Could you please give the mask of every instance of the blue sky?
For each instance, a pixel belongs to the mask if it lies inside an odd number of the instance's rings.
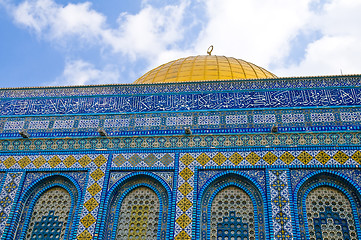
[[[38,86],[50,86],[131,83],[147,71],[163,63],[182,57],[204,54],[210,45],[214,45],[213,54],[236,57],[252,62],[269,70],[281,77],[288,76],[331,75],[361,73],[361,29],[359,25],[361,21],[361,1],[357,0],[170,0],[105,0],[101,1],[61,0],[0,0],[0,27],[1,31],[0,50],[0,88]]]

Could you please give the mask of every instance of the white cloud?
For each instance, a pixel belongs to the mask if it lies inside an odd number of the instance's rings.
[[[82,60],[70,60],[66,62],[64,70],[62,76],[58,77],[56,81],[50,83],[49,85],[63,86],[74,85],[84,85],[105,84],[111,84],[119,82],[119,72],[115,66],[109,65],[100,70],[95,68],[93,64],[86,62]]]
[[[317,41],[309,44],[306,55],[304,60],[297,65],[291,65],[286,68],[281,68],[276,70],[280,76],[305,76],[310,75],[314,76],[327,75],[353,74],[360,73],[360,65],[361,47],[357,47],[361,39],[357,39],[350,37],[340,37],[324,37]]]
[[[297,1],[283,0],[245,0],[241,1],[235,0],[204,0],[206,6],[209,19],[207,26],[201,33],[198,40],[196,49],[200,49],[204,54],[207,46],[213,44],[215,54],[238,57],[255,63],[262,66],[270,64],[273,61],[278,61],[287,55],[290,48],[289,44],[291,40],[303,26],[310,16],[308,8],[308,0]]]
[[[331,74],[340,74],[340,68],[344,73],[359,73],[361,61],[360,55],[361,49],[361,29],[358,25],[361,21],[361,2],[357,0],[336,0],[330,1],[308,0],[245,0],[241,1],[235,0],[204,0],[209,20],[206,26],[199,35],[195,49],[204,54],[207,46],[214,44],[214,54],[238,57],[266,68],[272,67],[271,71],[280,76],[289,76]],[[301,34],[308,32],[317,32],[321,33],[321,38],[304,43],[305,56],[301,61],[293,65],[287,62],[287,58],[292,58],[292,48],[293,40]],[[316,2],[319,9],[315,10],[310,8]]]
[[[305,58],[297,65],[285,66],[275,70],[281,75],[287,76],[312,75],[334,75],[345,74],[353,74],[360,73],[361,57],[361,28],[358,26],[361,21],[361,16],[359,13],[361,10],[361,2],[356,0],[349,0],[345,1],[336,0],[327,3],[321,13],[313,15],[308,24],[310,28],[320,31],[323,37],[307,45]]]
[[[181,25],[186,5],[186,3],[183,3],[177,6],[166,6],[160,9],[157,9],[147,4],[137,15],[124,14],[118,19],[119,29],[112,31],[105,39],[113,46],[115,50],[123,52],[135,59],[137,55],[151,59],[152,59],[160,53],[167,50],[170,46],[172,48],[177,41],[183,38],[184,27]]]
[[[52,41],[63,43],[70,37],[75,37],[85,42],[98,45],[102,48],[110,48],[113,52],[121,53],[128,56],[134,60],[139,56],[150,59],[154,58],[159,52],[165,51],[177,41],[181,39],[183,26],[181,24],[185,8],[189,4],[185,1],[177,5],[168,5],[159,9],[155,8],[148,4],[144,4],[144,6],[138,14],[134,15],[126,13],[121,13],[118,22],[118,28],[110,28],[106,23],[106,17],[102,14],[92,9],[89,2],[74,4],[69,4],[65,6],[57,4],[52,0],[27,0],[17,6],[13,6],[13,15],[16,22],[36,32],[39,36]]]
[[[237,57],[267,68],[279,76],[320,75],[339,74],[341,68],[344,73],[359,73],[361,46],[361,29],[358,25],[361,20],[361,2],[357,0],[202,0],[195,1],[183,0],[171,5],[167,3],[160,7],[151,6],[151,1],[143,1],[139,12],[135,14],[120,13],[115,27],[110,27],[105,15],[94,10],[89,2],[61,6],[52,0],[26,0],[18,5],[12,5],[11,10],[17,23],[30,29],[43,39],[66,46],[70,43],[88,44],[98,47],[101,53],[118,54],[124,63],[121,72],[113,67],[116,72],[112,77],[107,69],[97,70],[95,66],[82,61],[71,61],[67,63],[62,79],[67,79],[69,84],[86,84],[97,82],[98,76],[106,73],[111,82],[115,75],[119,76],[128,73],[127,77],[137,73],[135,66],[141,58],[149,69],[171,60],[192,55],[205,54],[209,45],[214,44],[213,54]],[[303,43],[303,55],[291,64],[287,60],[292,57],[294,40],[301,34],[319,32],[321,37]],[[198,32],[188,35],[194,24]],[[75,73],[70,73],[69,69],[76,69]],[[76,72],[79,80],[75,80]],[[198,8],[193,8],[196,3]]]
[[[13,12],[16,23],[26,26],[35,31],[39,34],[50,24],[50,19],[54,14],[54,3],[50,1],[46,0],[42,0],[35,2],[30,2],[26,1],[22,3],[16,8],[15,7]]]
[[[13,6],[13,15],[16,22],[22,26],[24,26],[37,33],[41,37],[51,41],[56,41],[63,42],[68,37],[77,37],[83,41],[94,41],[99,40],[104,31],[105,25],[106,17],[99,13],[91,9],[91,5],[89,2],[76,4],[69,4],[64,7],[55,3],[53,0],[27,0],[17,6]]]
[[[174,55],[169,53],[178,52],[180,56],[181,51],[177,50],[177,42],[184,38],[184,29],[188,27],[182,25],[186,9],[189,4],[188,0],[183,0],[179,4],[171,5],[166,5],[159,8],[153,7],[149,2],[143,1],[142,8],[138,13],[133,15],[125,12],[119,14],[117,22],[117,27],[111,28],[107,22],[106,16],[94,10],[90,2],[62,5],[58,4],[53,0],[26,0],[18,5],[7,4],[17,24],[27,28],[31,31],[36,33],[39,38],[48,41],[52,44],[56,44],[66,51],[68,55],[72,56],[77,49],[77,46],[95,46],[99,48],[101,55],[114,54],[119,54],[124,57],[123,62],[134,62],[140,59],[145,59],[148,64],[148,69],[165,60],[163,56]],[[82,81],[70,81],[69,83],[85,84],[88,81]],[[130,73],[134,69],[128,69]],[[72,47],[74,43],[76,47]]]

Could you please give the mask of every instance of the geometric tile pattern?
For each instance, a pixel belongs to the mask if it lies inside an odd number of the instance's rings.
[[[104,177],[106,170],[106,164],[108,159],[108,155],[94,154],[87,155],[83,155],[79,160],[78,156],[78,162],[82,162],[82,159],[86,158],[84,161],[83,167],[90,168],[90,175],[88,179],[87,190],[84,197],[84,203],[86,203],[90,200],[93,206],[90,209],[89,206],[83,206],[80,216],[80,223],[78,229],[77,240],[86,240],[92,237],[94,233],[96,220],[98,215],[99,206],[102,193],[105,189],[101,189],[104,183]],[[89,157],[90,161],[87,161]]]
[[[64,150],[89,150],[97,148],[112,150],[119,150],[133,148],[149,150],[154,149],[191,148],[195,147],[199,148],[220,147],[224,148],[245,147],[261,147],[268,146],[272,147],[317,146],[359,146],[361,143],[361,135],[357,132],[342,132],[332,133],[326,132],[324,133],[282,133],[271,135],[267,134],[233,135],[227,135],[214,137],[214,135],[168,136],[121,137],[112,139],[86,138],[79,138],[49,139],[46,140],[42,139],[18,139],[0,140],[0,151],[9,152],[28,151],[37,152],[47,150],[47,151]],[[157,156],[147,159],[147,164],[138,162],[137,159],[131,159],[136,161],[129,162],[127,157],[129,167],[138,166],[142,164],[152,166],[153,160],[157,161],[161,159]],[[161,166],[169,164],[167,158],[160,162],[155,162],[153,166]],[[119,167],[124,160],[118,159],[113,163],[112,167]],[[171,156],[174,153],[167,153]],[[141,162],[145,160],[143,157]]]
[[[253,152],[227,152],[219,153],[215,152],[191,153],[184,153],[180,154],[179,178],[178,182],[177,207],[177,217],[182,216],[181,220],[185,220],[185,213],[191,220],[192,212],[192,206],[189,205],[193,203],[194,169],[196,166],[200,167],[254,165],[269,165],[269,160],[275,165],[360,165],[361,161],[361,152],[358,150],[311,150],[283,151],[277,150],[272,152],[265,152],[261,151]],[[269,170],[272,216],[273,220],[274,239],[293,239],[293,235],[292,220],[288,190],[287,172],[282,170]],[[176,232],[181,236],[186,237],[191,234],[190,227],[191,221],[179,221],[176,221]],[[223,158],[219,155],[222,154],[226,159],[221,166],[218,164],[219,158]],[[240,162],[230,161],[235,154],[239,155]],[[349,170],[339,170],[345,174],[349,174]],[[355,175],[355,181],[359,181]],[[268,158],[268,162],[263,159]]]
[[[144,171],[138,171],[137,177],[137,171],[133,171],[126,179],[117,181],[117,185],[113,185],[112,190],[105,205],[106,214],[106,221],[102,224],[98,239],[114,239],[114,234],[121,234],[115,239],[139,239],[141,238],[126,238],[130,233],[134,237],[133,232],[139,230],[138,235],[147,235],[147,237],[142,239],[159,239],[164,240],[169,238],[165,235],[170,228],[168,225],[170,218],[174,213],[169,212],[174,208],[170,208],[172,194],[167,186],[155,175],[154,178],[143,175]],[[111,178],[120,176],[115,173]],[[141,211],[147,209],[147,213]],[[116,226],[120,227],[117,232]],[[152,237],[148,236],[149,233]]]
[[[159,223],[159,211],[160,213],[159,199],[155,192],[149,188],[145,187],[140,187],[131,191],[123,200],[119,214],[118,224],[117,228],[116,239],[125,239],[128,235],[127,239],[153,239],[157,236],[157,232]]]
[[[181,153],[179,162],[177,188],[177,199],[176,214],[175,235],[176,239],[190,239],[191,234],[193,209],[194,191],[194,175],[195,167],[200,167],[211,166],[215,167],[222,166],[235,166],[243,164],[251,164],[245,159],[247,155],[240,152],[195,152],[191,153]],[[200,176],[198,176],[199,188],[201,188],[205,181],[220,171],[200,171]],[[265,181],[265,177],[259,174],[260,171],[245,171],[260,181]],[[235,160],[240,159],[242,160]]]
[[[199,169],[198,172],[197,184],[198,188],[197,190],[197,194],[200,194],[202,188],[207,182],[210,179],[214,176],[223,172],[223,170],[214,170],[216,171],[208,170],[203,170]],[[251,177],[253,182],[257,182],[264,192],[266,192],[266,175],[264,171],[257,170],[251,170],[241,169],[242,173],[247,175],[247,176]]]
[[[191,236],[191,231],[193,207],[193,202],[194,170],[194,166],[202,166],[196,159],[198,159],[190,154],[181,154],[180,157],[178,172],[177,191],[177,198],[176,202],[178,203],[176,207],[176,222],[174,231],[176,231],[174,235],[176,240],[190,240],[192,235]],[[202,154],[198,154],[198,156]]]
[[[357,132],[340,132],[334,133],[326,132],[324,133],[281,133],[272,135],[268,134],[231,135],[227,135],[216,137],[214,135],[166,136],[121,137],[112,139],[84,138],[46,139],[48,140],[40,139],[18,139],[0,140],[0,151],[8,152],[29,151],[37,152],[47,150],[47,151],[64,150],[90,150],[95,148],[119,150],[133,148],[149,150],[149,149],[180,148],[199,148],[220,147],[224,148],[245,147],[261,147],[268,146],[272,147],[317,146],[359,146],[361,143],[361,135]],[[152,165],[151,159],[147,159],[149,165]],[[128,165],[132,166],[139,163],[133,162]],[[111,167],[118,167],[115,163]],[[121,165],[121,160],[116,164]],[[157,155],[155,158],[160,159]],[[167,159],[162,160],[167,162]]]
[[[68,235],[71,239],[75,239],[76,228],[79,224],[78,217],[82,198],[85,188],[77,187],[77,183],[71,177],[57,171],[51,171],[51,174],[43,175],[32,182],[31,186],[25,189],[23,186],[18,191],[16,195],[18,200],[17,204],[14,204],[11,214],[12,218],[11,224],[6,226],[5,230],[7,234],[8,239],[33,239],[52,238],[51,228],[57,229],[55,225],[51,226],[53,222],[59,226],[62,225],[60,231],[56,234],[60,234],[59,239],[68,239]],[[44,221],[49,220],[47,224],[43,222],[38,227],[36,223],[41,221],[44,216]],[[53,217],[48,217],[50,211],[54,211]],[[22,177],[21,183],[23,183],[28,174]]]
[[[47,129],[49,126],[50,121],[31,121],[28,126],[29,129]]]
[[[35,223],[35,228],[34,226],[33,232],[30,238],[29,239],[39,239],[54,240],[59,239],[61,236],[61,232],[64,222],[59,222],[58,220],[58,216],[54,216],[54,211],[49,211],[48,215],[42,217],[41,221]],[[54,233],[50,235],[49,236],[49,232]]]
[[[178,171],[177,194],[177,203],[181,203],[176,206],[176,219],[183,217],[175,223],[175,235],[178,239],[185,238],[190,238],[191,232],[192,221],[180,221],[186,219],[184,214],[192,220],[193,206],[188,205],[193,202],[194,196],[193,192],[194,184],[194,168],[227,166],[231,167],[240,166],[263,166],[282,165],[286,166],[299,165],[342,165],[346,164],[353,165],[361,165],[361,152],[357,150],[299,150],[287,151],[276,149],[272,151],[261,150],[252,152],[203,152],[181,153],[180,158]],[[272,217],[275,221],[273,228],[275,233],[274,237],[278,239],[292,239],[293,235],[291,221],[291,213],[288,192],[287,173],[284,171],[270,171],[270,184],[272,199]],[[207,174],[208,171],[200,171],[199,182],[200,186],[203,184],[204,180],[212,175]],[[260,176],[255,176],[256,180]]]
[[[289,198],[287,171],[283,170],[269,170],[269,185],[271,200],[272,219],[273,227],[274,238],[277,240],[288,240],[293,239],[292,223],[291,210]]]
[[[127,175],[134,172],[127,172],[129,171],[121,172],[115,171],[110,173],[110,179],[109,183],[108,188],[109,189],[117,182]],[[173,180],[174,176],[173,172],[151,172],[154,174],[158,176],[164,180],[172,190],[173,187]]]
[[[177,189],[178,187],[175,226],[175,231],[179,239],[181,237],[186,239],[191,236],[194,193],[194,167],[213,167],[255,166],[284,165],[359,165],[361,162],[361,152],[358,150],[298,150],[288,151],[277,149],[273,151],[263,151],[259,150],[252,152],[203,152],[181,153],[179,167]],[[81,219],[78,231],[78,239],[86,239],[93,235],[98,212],[103,183],[105,175],[105,170],[107,158],[106,155],[93,154],[83,155],[85,154],[73,155],[60,154],[58,155],[30,155],[26,156],[20,155],[4,156],[0,156],[0,168],[11,169],[35,169],[44,168],[58,169],[86,168],[90,169],[83,207],[81,213]],[[287,209],[282,208],[284,199],[282,197],[277,204],[272,200],[272,214],[273,219],[278,221],[273,226],[275,238],[287,237],[286,232],[292,237],[292,225],[289,229],[286,225],[290,222],[291,216],[284,215]],[[125,160],[121,166],[126,166],[126,162],[139,161],[136,167],[139,167],[141,162],[145,163],[144,159],[152,159],[155,155],[160,163],[162,160],[167,163],[169,156],[174,158],[174,153],[164,153],[157,155],[157,153],[123,153],[117,155],[118,159],[124,158]],[[274,177],[278,180],[270,185],[270,188],[279,181],[284,183],[278,183],[278,187],[281,187],[288,182],[284,179],[284,172],[278,176],[272,171],[270,171],[270,181]],[[157,172],[153,172],[162,178],[171,186],[174,177],[168,172]],[[275,207],[283,209],[282,215],[273,211]],[[284,230],[283,235],[279,235],[277,231],[278,227]],[[122,177],[131,172],[118,172],[117,174],[124,173]],[[13,185],[11,182],[6,189],[11,189]],[[287,191],[286,187],[276,196],[281,196],[282,191]],[[30,179],[24,182],[25,186],[29,184]],[[37,173],[39,174],[31,173],[39,176],[45,172]],[[205,180],[210,177],[203,174]],[[271,194],[275,193],[276,188],[271,191]],[[199,186],[205,183],[198,182]],[[252,174],[249,170],[246,174]],[[147,160],[147,162],[152,162],[152,160]],[[2,195],[5,191],[3,187]]]
[[[174,153],[123,153],[121,154],[115,154],[112,161],[112,167],[172,167],[174,163]]]
[[[337,238],[338,239],[358,239],[356,230],[355,221],[353,216],[349,199],[339,190],[329,187],[319,187],[312,190],[308,195],[305,203],[306,207],[309,233],[311,238],[321,239],[325,239],[328,237],[331,239]]]
[[[27,173],[22,184],[22,188],[25,189],[26,189],[31,185],[37,180],[47,175],[54,173],[55,172],[49,171],[42,171],[40,172],[27,172]],[[73,171],[69,170],[71,171],[62,171],[62,173],[67,175],[73,178],[77,183],[81,189],[85,189],[88,173],[84,171]]]
[[[55,132],[57,137],[62,130],[72,132],[72,136],[87,135],[85,129],[94,133],[96,127],[103,127],[113,135],[120,135],[119,130],[126,131],[130,135],[137,135],[134,131],[142,130],[142,135],[153,135],[149,130],[157,130],[159,125],[168,132],[176,129],[182,131],[185,125],[190,125],[192,129],[213,128],[223,128],[225,123],[228,128],[222,130],[226,133],[231,133],[232,127],[236,127],[244,132],[257,132],[258,127],[269,127],[275,124],[277,119],[277,125],[282,128],[287,126],[287,132],[307,131],[308,127],[324,126],[322,130],[330,131],[343,127],[345,131],[350,124],[360,126],[361,118],[361,112],[356,112],[354,108],[346,107],[341,110],[337,109],[313,109],[312,111],[292,109],[288,110],[278,110],[280,109],[254,111],[248,110],[244,111],[235,110],[223,112],[217,112],[213,113],[209,116],[204,116],[204,113],[193,112],[161,113],[154,114],[144,113],[140,119],[132,114],[127,114],[108,116],[94,116],[83,119],[85,117],[75,116],[29,116],[25,118],[14,120],[0,117],[0,137],[12,136],[10,137],[18,136],[18,131],[22,129],[27,129],[34,133],[44,133],[48,136],[54,136]],[[138,120],[150,120],[158,119],[156,125],[154,121],[149,122],[145,121],[141,125]],[[296,129],[290,128],[294,126],[301,127]],[[66,136],[66,131],[61,135]]]
[[[218,192],[212,202],[210,217],[211,219],[210,226],[210,239],[220,239],[224,240],[229,239],[255,239],[255,220],[253,203],[249,195],[242,190],[234,186],[230,186]]]
[[[269,166],[278,165],[291,166],[314,165],[361,165],[361,150],[355,150],[297,150],[287,151],[279,149],[274,149],[273,151],[261,150],[250,152],[247,151],[243,152],[231,152],[220,154],[222,153],[203,153],[199,154],[195,153],[197,155],[196,159],[198,164],[202,166],[245,166]],[[181,161],[186,161],[187,155],[184,155]],[[211,158],[209,154],[213,154]]]
[[[193,217],[195,222],[197,218],[197,224],[193,225],[196,230],[196,239],[223,239],[227,239],[229,235],[225,231],[225,235],[218,236],[218,225],[223,220],[228,221],[222,217],[229,217],[230,212],[235,212],[235,217],[242,217],[242,222],[248,224],[248,232],[243,235],[248,235],[248,239],[265,239],[268,222],[268,213],[264,207],[267,201],[265,198],[265,193],[259,183],[254,181],[256,175],[250,176],[241,169],[227,170],[218,170],[219,174],[208,179],[207,184],[203,186],[197,195],[197,213],[192,215],[198,218]],[[205,172],[209,170],[197,168],[198,175],[203,171]],[[237,237],[233,239],[240,239],[242,233],[236,232]],[[257,171],[265,173],[262,168]],[[228,225],[231,229],[234,227]],[[228,226],[224,225],[225,229]]]
[[[4,125],[4,130],[19,130],[23,129],[25,122],[26,121],[6,121]]]
[[[21,178],[23,174],[23,172],[10,172],[6,174],[6,178],[2,189],[0,193],[0,237],[2,237],[8,217],[11,210],[12,205],[18,188],[20,183]]]
[[[108,190],[117,182],[125,176],[133,172],[111,172],[110,175],[109,181]]]
[[[31,219],[24,239],[37,239],[41,240],[50,239],[48,240],[57,239],[63,239],[65,232],[68,218],[71,207],[71,199],[70,194],[63,188],[59,187],[55,187],[48,190],[42,194],[40,198],[36,202],[34,208],[32,212]]]
[[[228,214],[231,216],[227,217],[223,217],[223,222],[219,222],[217,228],[217,239],[225,240],[228,239],[248,239],[248,224],[243,222],[241,217],[236,217],[234,211],[232,211]],[[228,224],[231,223],[237,223],[237,225],[235,224]]]
[[[291,190],[292,192],[296,191],[296,188],[300,182],[301,181],[305,179],[307,175],[312,173],[316,170],[312,169],[308,170],[308,169],[296,169],[290,171],[290,179],[292,188]],[[343,175],[347,177],[351,180],[352,180],[354,184],[360,188],[361,188],[361,180],[360,175],[361,177],[361,171],[358,169],[332,169],[333,174],[334,173]]]
[[[298,239],[359,239],[360,230],[359,217],[361,213],[360,202],[360,198],[357,193],[360,186],[360,171],[356,169],[316,169],[298,169],[296,170],[291,170],[292,188],[294,193],[293,198],[293,202],[295,214],[295,221],[297,228]],[[357,183],[352,180],[359,180]]]
[[[6,156],[0,156],[0,168],[13,169],[27,169],[50,168],[55,170],[57,169],[88,168],[90,173],[84,197],[84,203],[90,200],[93,201],[91,208],[84,206],[81,207],[80,222],[78,228],[77,240],[87,239],[93,235],[95,228],[95,220],[94,222],[82,220],[92,218],[97,219],[98,210],[102,192],[106,168],[106,163],[108,159],[108,155],[96,154],[87,154],[72,155],[61,154],[57,155],[50,155]],[[16,182],[8,180],[11,181],[5,185],[1,194],[0,198],[5,197],[5,193],[10,196],[6,191],[11,192],[11,197],[15,197],[15,191],[17,188]],[[44,174],[40,173],[32,177],[34,180]],[[9,177],[20,173],[9,173],[7,179],[7,181]],[[4,228],[1,221],[0,224],[0,232]],[[84,177],[71,174],[75,177],[80,177],[84,182]],[[20,177],[16,177],[16,180],[20,181]],[[88,223],[85,227],[84,223]]]
[[[172,172],[154,172],[152,173],[158,176],[164,180],[168,185],[171,188],[169,189],[173,189],[173,185],[174,173]]]

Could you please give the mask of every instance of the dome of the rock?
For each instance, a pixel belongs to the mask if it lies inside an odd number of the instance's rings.
[[[119,239],[183,240],[244,239],[271,240],[310,239],[361,239],[361,75],[352,75],[278,78],[267,70],[245,61],[229,57],[208,55],[183,58],[162,65],[148,72],[133,84],[124,84],[85,86],[0,89],[0,239],[114,240]],[[206,52],[211,55],[212,45]]]
[[[276,78],[277,76],[261,67],[249,62],[231,57],[211,55],[202,55],[198,56],[192,56],[172,61],[150,70],[134,82],[135,84],[154,83],[184,82],[201,81],[223,80],[236,79],[253,79]]]

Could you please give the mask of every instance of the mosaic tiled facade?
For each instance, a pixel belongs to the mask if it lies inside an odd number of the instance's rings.
[[[358,239],[361,235],[361,169],[361,76],[347,76],[220,81],[216,82],[183,83],[18,89],[0,89],[0,239],[76,239],[80,240],[151,239],[175,239],[179,240],[202,239],[276,239]],[[27,139],[21,136],[18,131],[27,132]]]

